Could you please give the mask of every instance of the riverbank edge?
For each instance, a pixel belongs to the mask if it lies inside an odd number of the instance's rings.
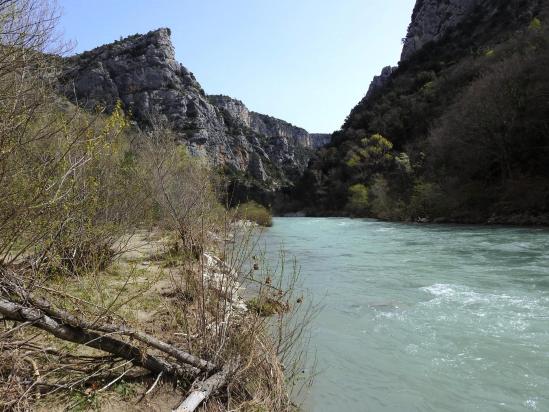
[[[364,218],[373,219],[385,222],[425,224],[440,224],[463,225],[489,226],[492,227],[500,226],[519,227],[532,227],[549,228],[549,214],[543,214],[539,215],[531,214],[516,214],[503,216],[494,215],[490,217],[482,216],[441,217],[433,218],[426,217],[403,219],[385,219],[374,216],[358,216],[339,211],[324,211],[320,212],[308,211],[300,211],[291,213],[275,214],[274,217],[291,217],[330,218],[344,218],[359,219]]]

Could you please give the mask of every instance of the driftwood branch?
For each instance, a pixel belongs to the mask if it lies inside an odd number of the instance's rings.
[[[44,299],[36,297],[26,291],[22,288],[11,283],[9,287],[24,301],[30,302],[34,306],[53,318],[60,320],[63,324],[67,324],[79,328],[106,333],[118,334],[130,337],[159,350],[173,357],[182,363],[187,364],[202,371],[212,371],[217,368],[214,364],[179,349],[143,332],[131,329],[124,325],[106,324],[98,324],[95,322],[89,322],[78,318],[66,311],[54,307],[51,303]]]
[[[41,329],[51,334],[60,339],[80,344],[104,351],[126,360],[131,360],[134,365],[143,367],[153,372],[158,373],[162,372],[169,375],[176,376],[191,376],[199,374],[200,370],[192,366],[173,364],[143,351],[135,346],[115,338],[107,336],[78,327],[61,323],[48,315],[39,309],[27,307],[10,301],[0,297],[0,313],[7,319],[14,321],[27,322],[31,322],[34,327]]]
[[[209,362],[179,349],[143,332],[131,329],[124,325],[106,324],[98,324],[79,319],[66,311],[55,308],[48,302],[43,299],[38,299],[30,296],[29,300],[35,305],[49,315],[68,323],[73,326],[97,331],[107,333],[113,333],[131,337],[137,340],[172,356],[179,361],[192,366],[203,371],[210,371],[216,369],[215,365]]]
[[[237,360],[226,364],[221,371],[213,375],[204,381],[196,384],[187,397],[173,412],[192,412],[205,400],[221,388],[225,386],[229,377],[236,369],[238,365]]]

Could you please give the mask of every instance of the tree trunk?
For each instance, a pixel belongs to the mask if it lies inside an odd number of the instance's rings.
[[[71,326],[81,329],[90,330],[106,333],[113,333],[131,337],[172,356],[176,359],[184,363],[203,371],[211,371],[217,368],[215,365],[207,361],[185,352],[154,337],[145,333],[131,329],[124,325],[104,324],[92,323],[78,318],[64,310],[56,308],[49,302],[45,299],[36,297],[21,287],[12,282],[5,282],[6,287],[20,297],[21,301],[28,302],[51,317]]]
[[[172,356],[182,362],[204,371],[211,371],[217,367],[213,364],[186,352],[180,350],[173,346],[161,341],[154,337],[145,333],[135,330],[129,328],[124,325],[104,324],[97,324],[84,321],[75,317],[71,314],[65,311],[55,308],[48,302],[43,299],[27,295],[26,297],[34,305],[45,312],[49,315],[77,327],[108,333],[115,333],[131,337]]]
[[[51,334],[60,339],[81,344],[110,353],[123,359],[131,360],[134,365],[143,367],[153,372],[158,373],[163,372],[168,375],[186,377],[191,376],[195,376],[201,371],[191,366],[172,364],[165,360],[149,354],[132,345],[120,340],[83,329],[79,327],[75,327],[60,323],[47,315],[42,311],[38,309],[26,307],[20,304],[15,303],[0,297],[0,312],[7,320],[26,322],[31,322],[34,327],[41,329]]]
[[[178,408],[173,410],[173,412],[192,412],[205,400],[225,385],[230,374],[233,373],[237,366],[237,362],[228,362],[221,371],[213,375],[204,381],[195,386],[195,387],[183,402],[180,404]]]

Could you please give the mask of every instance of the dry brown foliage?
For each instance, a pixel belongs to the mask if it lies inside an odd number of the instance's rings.
[[[162,127],[138,133],[130,128],[120,105],[111,114],[84,112],[54,94],[58,57],[47,53],[59,52],[55,31],[57,11],[48,0],[0,0],[0,407],[4,410],[105,409],[108,403],[131,404],[129,410],[149,407],[158,393],[175,393],[178,398],[225,370],[203,410],[290,410],[294,408],[288,388],[301,380],[304,350],[299,345],[312,312],[298,291],[296,267],[270,269],[258,255],[259,233],[251,227],[234,225],[234,216],[220,204],[220,183],[207,164],[188,155],[183,145],[178,144],[168,128]],[[283,308],[270,318],[246,307],[242,295]]]

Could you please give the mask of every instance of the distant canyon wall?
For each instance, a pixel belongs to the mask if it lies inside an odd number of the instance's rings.
[[[313,134],[279,119],[249,111],[241,101],[225,96],[207,96],[193,74],[176,60],[170,29],[162,28],[143,35],[138,34],[65,59],[65,70],[60,80],[61,90],[67,97],[85,107],[92,108],[103,106],[110,110],[119,99],[140,127],[146,128],[158,123],[168,125],[187,146],[192,154],[206,157],[216,166],[226,166],[245,173],[251,173],[253,178],[269,184],[274,188],[288,184],[305,169],[312,150],[329,142],[329,135]]]

